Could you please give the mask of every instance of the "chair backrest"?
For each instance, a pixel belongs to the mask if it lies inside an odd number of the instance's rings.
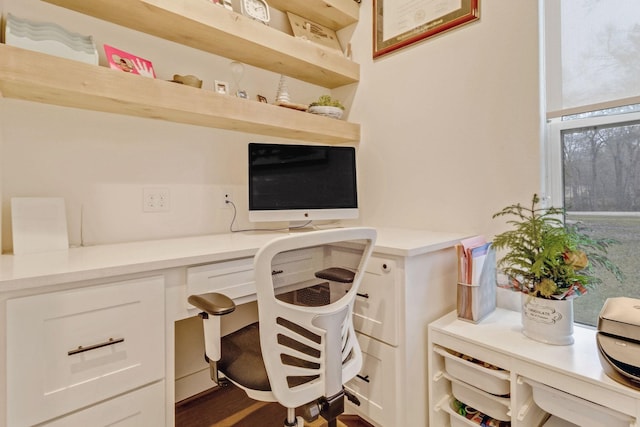
[[[354,377],[362,367],[362,356],[353,328],[352,317],[353,303],[376,239],[376,232],[373,228],[355,227],[292,234],[269,242],[256,255],[254,265],[259,314],[261,349],[272,391],[278,401],[286,407],[297,407],[323,396],[331,397],[342,390],[342,385]],[[348,256],[349,264],[338,266],[349,269],[355,273],[351,288],[339,291],[345,295],[324,305],[310,306],[295,305],[277,298],[274,289],[274,281],[278,277],[272,266],[273,259],[279,254],[314,247],[323,259],[330,259],[332,264],[341,262],[342,256],[326,256],[340,248],[350,253],[356,252],[358,257]],[[336,266],[324,264],[320,268]]]

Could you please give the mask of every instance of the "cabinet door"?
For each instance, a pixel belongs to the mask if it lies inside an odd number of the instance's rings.
[[[394,346],[398,346],[398,303],[399,299],[397,296],[398,290],[402,284],[397,283],[397,266],[394,260],[376,257],[371,257],[361,284],[354,306],[354,327],[358,331]]]
[[[104,427],[129,427],[156,426],[160,427],[165,425],[165,411],[163,410],[165,402],[164,393],[164,380],[151,385],[104,402],[68,416],[57,419],[49,423],[45,423],[42,427],[72,427],[81,426]]]
[[[396,349],[384,343],[361,334],[357,334],[363,355],[363,366],[359,375],[346,384],[346,388],[357,396],[360,401],[360,406],[356,406],[349,402],[348,406],[350,411],[354,411],[369,420],[382,426],[394,426],[399,425],[396,421],[397,415],[396,411],[402,408],[396,408],[396,383],[397,379],[396,368]]]
[[[7,300],[7,404],[8,426],[34,425],[164,378],[164,281],[162,277],[156,277]]]

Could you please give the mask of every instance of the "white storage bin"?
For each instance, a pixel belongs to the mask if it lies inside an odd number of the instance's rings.
[[[482,365],[461,358],[440,347],[435,346],[435,351],[445,357],[445,370],[451,376],[463,382],[497,396],[504,396],[510,394],[510,374],[507,370],[486,368]]]
[[[562,419],[555,416],[551,416],[543,425],[543,427],[581,427],[577,425]]]
[[[524,380],[531,385],[533,392],[533,398],[537,405],[545,411],[583,427],[628,427],[636,421],[633,418],[627,415],[567,393],[526,378]]]
[[[468,427],[473,424],[462,417],[458,415],[458,416],[454,415],[450,415],[450,423],[451,427]]]
[[[498,397],[483,391],[467,384],[445,375],[451,382],[452,392],[453,396],[459,401],[493,418],[503,421],[510,421],[509,407],[511,399]]]
[[[479,427],[482,421],[488,425],[499,427],[511,426],[511,421],[501,421],[489,418],[487,414],[477,411],[476,418],[478,419],[470,419],[457,413],[453,407],[455,399],[451,399],[448,404],[443,406],[443,409],[449,414],[450,424],[451,427]]]

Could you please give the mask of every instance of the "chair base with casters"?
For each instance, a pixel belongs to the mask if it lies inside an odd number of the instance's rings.
[[[277,238],[260,249],[255,258],[254,265],[259,321],[223,337],[220,336],[220,322],[222,317],[235,309],[234,301],[218,293],[189,296],[189,302],[202,311],[206,358],[210,366],[212,380],[223,387],[229,381],[244,390],[250,398],[261,401],[278,402],[287,408],[287,416],[283,425],[289,427],[304,427],[303,418],[310,422],[321,416],[327,421],[329,427],[337,426],[337,417],[344,412],[344,397],[351,398],[357,403],[357,399],[345,390],[343,384],[359,373],[362,365],[362,356],[353,330],[352,315],[353,302],[375,242],[375,229],[358,227],[333,230],[314,231]],[[354,265],[325,267],[303,283],[326,287],[326,280],[350,284],[349,289],[343,290],[339,298],[333,298],[324,304],[296,305],[278,298],[274,289],[274,276],[279,272],[272,269],[272,259],[280,253],[317,247],[320,253],[349,241],[349,248],[357,247],[359,255]],[[301,408],[303,417],[294,415],[297,408]],[[332,273],[323,278],[322,270]]]

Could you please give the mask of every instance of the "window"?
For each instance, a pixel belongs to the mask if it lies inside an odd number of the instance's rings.
[[[579,118],[554,120],[550,123],[548,144],[551,154],[552,164],[558,165],[554,170],[559,176],[550,180],[553,205],[566,207],[566,221],[580,221],[594,236],[614,238],[620,243],[609,247],[609,258],[621,268],[625,276],[622,284],[606,270],[596,271],[597,275],[604,282],[574,301],[575,321],[595,326],[602,305],[608,297],[621,296],[640,298],[640,207],[640,113],[605,116],[598,116],[598,112],[593,114],[586,114]]]
[[[545,5],[545,41],[547,133],[545,140],[544,172],[545,180],[543,187],[551,204],[566,208],[566,221],[581,221],[595,236],[615,238],[620,243],[609,248],[609,258],[622,269],[626,279],[620,284],[608,271],[595,271],[604,282],[574,301],[575,321],[595,326],[602,306],[607,298],[617,296],[640,297],[640,81],[636,76],[640,66],[640,2],[634,0],[546,0]]]

